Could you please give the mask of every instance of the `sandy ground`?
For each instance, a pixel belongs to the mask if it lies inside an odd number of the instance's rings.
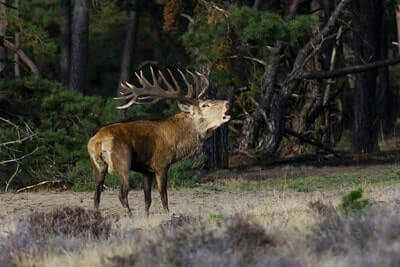
[[[133,214],[132,219],[138,227],[153,226],[173,215],[209,216],[211,214],[219,214],[228,215],[238,214],[255,215],[255,217],[262,218],[264,224],[282,223],[282,220],[294,227],[303,227],[312,223],[314,216],[310,216],[312,212],[308,203],[319,200],[326,204],[337,206],[341,198],[349,189],[317,191],[307,193],[288,191],[244,192],[209,191],[200,189],[186,189],[182,190],[169,190],[169,201],[170,211],[168,215],[163,212],[158,192],[153,192],[153,201],[151,209],[151,220],[146,220],[144,213],[144,199],[142,191],[129,191],[129,201]],[[48,211],[59,206],[78,206],[91,209],[93,205],[93,192],[83,193],[67,191],[63,192],[36,192],[15,194],[11,193],[0,194],[0,220],[10,216],[19,217],[34,211]],[[391,204],[400,201],[400,185],[369,187],[365,188],[365,197],[375,202]],[[125,218],[124,211],[118,199],[118,190],[103,191],[100,205],[101,211],[104,215],[118,215]]]

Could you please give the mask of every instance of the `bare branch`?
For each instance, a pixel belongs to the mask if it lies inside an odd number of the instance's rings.
[[[16,165],[17,165],[16,169],[14,173],[9,179],[6,185],[5,192],[7,192],[9,187],[9,186],[17,174],[18,174],[20,166],[20,164],[17,160]]]
[[[337,6],[327,23],[322,30],[317,32],[309,41],[299,52],[297,56],[294,64],[293,69],[289,76],[289,79],[292,78],[296,79],[296,76],[299,76],[304,67],[310,58],[309,56],[312,52],[314,50],[315,44],[320,44],[328,36],[335,26],[340,14],[344,9],[352,0],[342,0]]]
[[[341,159],[341,156],[338,154],[333,150],[328,147],[327,147],[317,140],[313,139],[315,138],[308,137],[304,135],[298,133],[290,129],[287,129],[286,127],[285,131],[286,133],[295,137],[299,139],[304,142],[308,143],[312,145],[322,149],[334,155],[338,158]]]
[[[34,185],[24,187],[17,190],[16,193],[21,193],[21,192],[36,188],[47,184],[54,184],[61,183],[64,181],[60,180],[46,180],[48,181],[44,181]]]
[[[337,77],[349,74],[364,72],[374,69],[386,66],[399,64],[400,62],[400,57],[397,58],[384,60],[362,65],[357,65],[343,68],[330,71],[313,71],[301,74],[302,75],[298,78],[300,79],[324,79]]]
[[[10,141],[2,143],[0,143],[0,147],[9,145],[14,144],[20,144],[29,139],[31,139],[36,136],[36,134],[33,134],[29,135],[21,139],[13,140],[15,141]]]
[[[189,15],[185,13],[182,13],[179,15],[187,19],[190,23],[194,23],[194,19]]]
[[[37,151],[38,149],[38,147],[36,147],[33,151],[18,158],[10,159],[11,160],[0,161],[0,165],[4,165],[12,162],[17,162],[31,155]]]
[[[265,62],[265,61],[252,57],[246,56],[234,55],[236,56],[230,56],[227,58],[234,59],[239,58],[243,58],[248,60],[253,61],[262,65],[265,67],[268,65]]]

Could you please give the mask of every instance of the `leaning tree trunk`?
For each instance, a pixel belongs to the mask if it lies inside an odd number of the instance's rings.
[[[71,57],[70,71],[69,82],[69,88],[78,91],[83,92],[85,88],[87,79],[88,61],[88,52],[89,46],[88,42],[89,24],[89,5],[88,0],[75,0],[72,29]]]
[[[376,91],[377,69],[367,72],[356,74],[353,103],[354,117],[353,148],[356,153],[377,151],[378,147],[376,116]],[[382,20],[382,0],[357,0],[353,2],[353,44],[356,64],[363,64],[373,62],[379,58],[380,48],[380,32]]]
[[[127,29],[124,47],[122,59],[121,68],[120,78],[117,90],[117,96],[120,96],[121,88],[121,82],[131,80],[128,78],[132,75],[131,71],[133,59],[135,51],[137,31],[138,25],[138,13],[134,10],[130,10],[128,15],[129,19],[128,20]],[[120,110],[119,115],[121,118],[124,117],[125,112],[122,110]],[[121,102],[119,104],[121,105],[125,104],[123,100],[118,100]]]
[[[60,9],[60,68],[60,80],[64,87],[68,86],[70,70],[71,50],[71,0],[61,0]]]

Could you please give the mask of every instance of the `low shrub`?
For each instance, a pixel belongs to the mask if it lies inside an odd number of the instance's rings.
[[[344,214],[346,214],[358,212],[365,210],[365,208],[369,206],[369,201],[366,199],[362,198],[363,190],[362,188],[357,188],[359,189],[354,190],[347,194],[343,196],[342,201],[339,206],[339,210]]]
[[[252,222],[245,218],[235,216],[225,221],[222,231],[214,230],[206,227],[201,221],[197,221],[192,218],[183,216],[179,221],[178,226],[174,223],[160,226],[155,232],[153,237],[142,243],[142,247],[138,248],[137,246],[132,247],[132,253],[121,256],[112,257],[108,259],[112,266],[223,266],[296,266],[296,262],[288,259],[276,251],[276,248],[283,244],[275,234],[266,233],[265,229],[261,226]]]
[[[55,209],[49,212],[36,212],[30,215],[28,219],[28,222],[30,226],[30,230],[33,236],[54,235],[63,235],[77,237],[100,239],[107,239],[111,233],[112,223],[108,218],[102,216],[102,214],[98,211],[88,210],[78,207],[60,207],[62,208]]]
[[[114,226],[118,227],[119,217],[109,218],[102,216],[100,212],[91,210],[86,210],[79,207],[61,207],[47,212],[34,212],[29,215],[14,222],[14,230],[0,236],[0,266],[18,266],[18,259],[25,257],[35,257],[39,258],[46,254],[71,252],[81,250],[90,239],[97,242],[101,240],[105,241],[109,239],[113,232]]]

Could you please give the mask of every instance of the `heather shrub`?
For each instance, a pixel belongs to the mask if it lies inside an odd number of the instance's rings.
[[[107,218],[103,216],[97,211],[83,209],[79,207],[63,207],[47,212],[34,212],[29,215],[14,222],[14,230],[4,233],[0,237],[0,266],[11,266],[15,265],[21,257],[40,257],[47,253],[60,253],[79,251],[90,240],[101,240],[105,241],[109,239],[113,229],[113,224],[118,225],[118,218]],[[5,225],[0,225],[0,229]]]
[[[335,215],[336,211],[334,207],[330,205],[327,205],[322,202],[319,200],[315,201],[313,201],[308,203],[308,206],[319,215],[322,216],[324,216]]]
[[[52,235],[62,235],[85,238],[102,239],[107,239],[110,235],[112,226],[112,222],[110,219],[106,218],[98,211],[92,210],[88,210],[78,207],[64,207],[56,209],[49,212],[36,212],[30,215],[27,222],[30,224],[30,230],[33,236]]]
[[[205,222],[192,217],[181,216],[183,217],[172,218],[173,222],[162,225],[153,231],[153,236],[145,241],[139,250],[136,245],[132,247],[132,253],[122,256],[112,257],[108,259],[113,266],[225,266],[245,266],[249,265],[256,266],[287,266],[295,263],[278,252],[277,248],[284,243],[274,234],[267,233],[264,228],[259,225],[252,222],[245,218],[235,216],[226,220],[223,227],[216,229],[208,227]]]

